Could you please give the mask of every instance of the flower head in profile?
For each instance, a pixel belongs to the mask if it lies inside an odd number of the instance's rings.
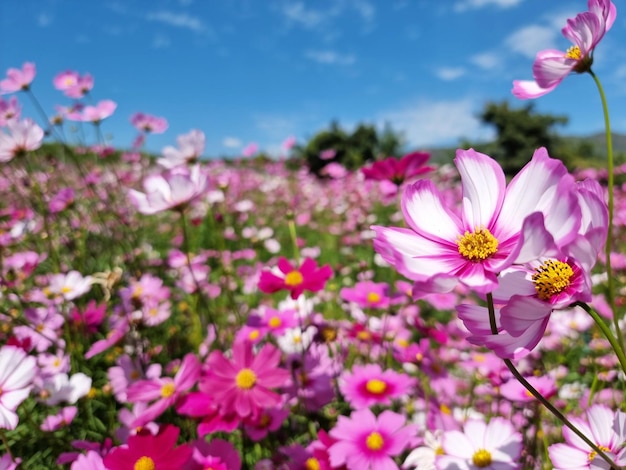
[[[156,435],[145,432],[130,437],[126,445],[114,448],[104,459],[104,466],[110,470],[180,470],[190,460],[192,453],[192,448],[187,445],[175,447],[180,431],[176,426],[167,425],[162,427]]]
[[[487,425],[484,421],[470,420],[465,425],[463,431],[455,430],[444,432],[442,439],[443,454],[436,459],[437,468],[443,470],[457,470],[461,469],[472,470],[484,469],[499,470],[516,469],[520,467],[518,462],[522,449],[522,436],[514,428],[511,422],[503,418],[493,418]]]
[[[349,418],[344,416],[339,416],[336,426],[330,432],[330,437],[336,440],[328,450],[331,466],[335,468],[345,465],[348,469],[370,470],[385,469],[390,470],[399,468],[393,459],[404,451],[411,443],[416,433],[416,429],[414,425],[407,424],[404,416],[388,410],[382,412],[377,418],[368,407],[351,414]]]
[[[6,75],[6,79],[0,80],[0,94],[11,93],[28,90],[36,74],[36,68],[35,63],[27,62],[23,64],[22,69],[13,68],[9,68]]]
[[[512,93],[520,99],[530,99],[542,96],[552,91],[572,72],[583,73],[591,70],[594,49],[614,23],[616,16],[616,6],[609,0],[588,0],[588,11],[580,13],[574,18],[567,20],[567,24],[562,30],[563,35],[574,44],[566,51],[548,49],[538,52],[533,67],[533,73],[534,81],[514,81]]]
[[[205,149],[205,134],[201,131],[193,128],[189,133],[178,136],[177,140],[178,148],[171,146],[167,146],[162,149],[163,158],[158,158],[157,163],[166,168],[173,168],[180,165],[191,164],[197,162]]]
[[[497,274],[511,263],[518,250],[518,243],[523,222],[528,215],[537,212],[546,214],[545,221],[550,230],[572,237],[579,222],[571,216],[576,200],[573,178],[565,178],[567,170],[561,162],[550,158],[545,148],[540,148],[534,154],[532,159],[513,179],[507,187],[503,169],[489,156],[472,150],[458,150],[455,163],[460,172],[463,197],[459,212],[454,210],[431,181],[420,180],[406,187],[401,200],[402,210],[408,228],[372,226],[375,232],[374,249],[403,275],[415,282],[413,295],[422,296],[429,293],[450,292],[460,283],[481,293],[493,291],[497,285]]]
[[[166,131],[168,127],[168,123],[165,118],[139,112],[132,115],[130,119],[131,124],[138,130],[141,132],[156,134],[160,134]]]
[[[318,268],[317,262],[314,259],[306,258],[300,267],[294,267],[285,257],[280,257],[277,264],[278,270],[277,272],[266,270],[261,272],[258,288],[263,292],[268,293],[273,293],[282,290],[287,290],[291,292],[291,298],[296,299],[301,295],[304,290],[315,292],[322,290],[326,282],[334,273],[328,264]]]
[[[7,162],[15,158],[26,154],[26,152],[40,148],[44,137],[44,133],[43,129],[30,119],[27,118],[22,120],[10,120],[7,124],[8,133],[0,132],[0,162]]]
[[[426,152],[412,152],[399,159],[394,157],[389,157],[383,160],[375,161],[371,166],[360,169],[366,178],[378,181],[390,181],[399,186],[404,182],[424,173],[430,172],[433,168],[425,165],[430,158],[430,154]]]
[[[87,122],[98,124],[105,119],[113,115],[117,107],[117,103],[111,100],[101,100],[95,105],[87,105],[83,107],[76,107],[65,115],[67,119],[76,121]]]
[[[53,80],[53,84],[56,89],[62,91],[67,97],[79,99],[85,96],[94,86],[94,78],[88,73],[83,76],[79,75],[78,72],[67,70],[56,75]]]
[[[200,167],[196,165],[190,169],[186,167],[178,167],[172,170],[146,177],[143,183],[145,191],[144,193],[133,189],[129,190],[129,199],[139,212],[149,215],[168,210],[184,211],[192,203],[205,194],[208,188],[208,178],[201,172]]]

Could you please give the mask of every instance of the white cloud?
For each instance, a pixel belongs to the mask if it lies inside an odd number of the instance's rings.
[[[323,14],[318,11],[310,9],[306,9],[303,2],[289,2],[284,4],[282,11],[283,15],[289,20],[299,24],[307,28],[313,28],[320,24],[324,18]]]
[[[456,144],[462,138],[466,138],[472,141],[478,141],[493,138],[493,132],[483,127],[477,115],[475,103],[469,99],[462,99],[457,101],[422,101],[410,106],[381,113],[378,120],[381,126],[385,123],[389,123],[394,130],[403,132],[409,144],[416,147],[425,147]]]
[[[228,136],[230,137],[225,137],[222,142],[222,145],[227,148],[240,148],[242,145],[242,141],[236,137],[232,137]]]
[[[461,12],[472,9],[477,9],[489,6],[495,6],[501,8],[510,8],[519,4],[524,0],[465,0],[457,2],[454,6],[454,11]]]
[[[341,28],[341,24],[334,24],[342,15],[354,18],[355,14],[361,19],[364,24],[366,33],[371,32],[374,28],[374,23],[376,15],[376,9],[373,3],[368,0],[334,0],[327,8],[321,9],[308,8],[303,1],[284,0],[279,8],[280,13],[287,19],[289,23],[303,27],[307,29],[328,34],[332,31],[331,40],[338,36],[338,32]]]
[[[37,17],[37,24],[42,27],[45,27],[52,23],[53,17],[48,14],[44,12],[41,12]]]
[[[474,55],[469,58],[470,62],[485,70],[489,70],[493,69],[502,62],[496,53],[490,52],[485,52]]]
[[[463,67],[443,67],[436,70],[435,71],[436,76],[442,80],[447,81],[452,81],[465,75],[466,71]]]
[[[341,54],[335,51],[329,50],[319,51],[321,50],[310,50],[305,53],[305,57],[309,59],[322,64],[341,65],[350,65],[356,63],[356,58],[352,55]]]
[[[528,58],[534,59],[539,50],[555,47],[555,40],[559,32],[552,28],[534,24],[523,27],[515,31],[505,39],[505,43],[508,48]]]
[[[205,24],[198,18],[184,13],[175,13],[170,11],[163,10],[150,13],[146,16],[149,21],[154,21],[164,23],[173,26],[191,30],[197,33],[201,33],[206,32],[207,28]]]

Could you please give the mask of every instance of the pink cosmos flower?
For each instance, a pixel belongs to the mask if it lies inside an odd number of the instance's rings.
[[[200,440],[193,442],[193,450],[192,457],[188,464],[182,470],[240,470],[242,465],[240,456],[238,452],[231,443],[220,439],[212,439],[210,443]]]
[[[77,72],[68,70],[68,71],[61,72],[54,77],[53,82],[54,87],[58,90],[63,91],[66,96],[72,98],[79,99],[86,95],[94,86],[94,78],[89,74],[85,74],[84,76],[80,76]]]
[[[42,431],[51,432],[61,429],[61,428],[69,425],[74,419],[78,411],[77,407],[73,406],[62,408],[56,415],[52,415],[45,418],[40,428]]]
[[[0,132],[0,162],[7,162],[28,152],[40,148],[44,137],[44,130],[31,120],[27,118],[21,121],[15,120],[8,121],[6,127],[9,133]]]
[[[98,452],[94,451],[89,451],[84,454],[80,454],[72,464],[69,470],[108,470],[104,465],[103,458]]]
[[[460,215],[450,209],[444,198],[431,181],[421,180],[407,186],[402,197],[402,209],[408,228],[371,226],[376,233],[374,249],[402,274],[415,282],[413,294],[417,297],[436,292],[450,292],[460,283],[483,294],[494,290],[497,285],[497,273],[512,263],[511,257],[515,255],[522,223],[527,216],[535,212],[544,212],[547,226],[556,233],[572,227],[570,207],[575,205],[574,180],[561,182],[568,171],[561,162],[549,157],[544,147],[535,152],[532,159],[510,183],[507,188],[503,170],[492,158],[472,150],[458,150],[455,162],[460,172],[463,191],[463,203]]]
[[[377,418],[368,407],[351,414],[349,418],[340,415],[336,425],[328,434],[337,441],[329,449],[330,462],[333,468],[343,465],[350,469],[369,470],[391,470],[400,468],[392,458],[401,454],[412,441],[416,433],[415,425],[407,424],[404,416],[388,410],[383,411]]]
[[[582,73],[590,71],[593,60],[593,53],[596,46],[612,26],[616,17],[616,6],[609,0],[588,0],[588,12],[579,13],[574,19],[568,19],[567,24],[562,30],[563,35],[574,44],[565,52],[559,50],[549,49],[538,52],[533,67],[534,81],[514,81],[512,93],[520,99],[530,99],[542,96],[555,89],[570,72]]]
[[[86,293],[90,290],[93,283],[93,278],[90,276],[84,276],[77,271],[71,271],[66,274],[56,274],[51,276],[48,288],[50,294],[58,295],[69,301],[79,297]]]
[[[136,470],[143,469],[166,470],[180,470],[191,459],[192,448],[185,444],[175,448],[180,431],[176,426],[166,425],[160,429],[158,434],[138,434],[130,437],[126,445],[114,448],[104,459],[104,465],[109,470]]]
[[[461,469],[468,470],[488,469],[495,470],[512,470],[520,468],[519,461],[522,449],[522,437],[514,428],[510,421],[498,417],[492,419],[487,425],[484,421],[470,420],[465,424],[463,432],[456,430],[446,431],[442,438],[442,446],[444,454],[439,456],[436,461],[437,468],[441,470],[457,470]]]
[[[377,405],[391,405],[393,399],[397,399],[409,393],[414,385],[416,381],[405,374],[396,372],[390,369],[383,371],[378,364],[369,364],[362,366],[353,365],[352,372],[344,372],[340,378],[339,385],[341,392],[354,410]]]
[[[286,151],[290,150],[292,148],[296,145],[297,141],[296,137],[292,135],[288,137],[282,142],[281,147]]]
[[[586,436],[620,466],[626,465],[626,449],[623,445],[626,438],[626,414],[620,411],[615,412],[603,405],[594,405],[585,412],[586,419],[579,417],[568,417],[571,422]],[[608,469],[609,465],[581,439],[568,428],[563,425],[562,432],[566,443],[560,443],[549,446],[548,452],[553,465],[556,470],[576,469]]]
[[[130,119],[131,124],[138,130],[142,132],[157,134],[160,134],[166,131],[168,127],[168,121],[164,118],[138,112],[132,115]]]
[[[95,300],[91,299],[84,309],[74,308],[70,313],[69,321],[80,330],[86,333],[95,333],[103,322],[106,312],[107,305],[104,303],[97,305]]]
[[[414,178],[419,175],[432,171],[434,167],[425,166],[431,155],[426,152],[414,152],[406,155],[399,159],[394,157],[389,157],[383,160],[375,161],[371,166],[360,169],[366,178],[378,181],[390,181],[398,186],[404,182]]]
[[[335,149],[327,149],[320,152],[319,157],[322,160],[329,160],[335,157],[336,153],[337,153]]]
[[[12,93],[15,92],[28,90],[36,74],[36,68],[34,63],[27,62],[23,64],[22,69],[10,68],[8,69],[6,78],[0,81],[0,94]]]
[[[160,174],[150,175],[143,182],[145,193],[134,190],[129,190],[129,199],[139,212],[149,215],[168,210],[183,211],[193,202],[205,194],[208,188],[208,179],[201,171],[200,167],[196,165],[190,169],[183,167],[178,167]]]
[[[117,107],[117,104],[111,100],[101,100],[95,106],[91,105],[85,105],[82,109],[67,113],[65,118],[72,120],[86,122],[91,122],[95,124],[99,124],[103,120],[111,116]]]
[[[28,322],[28,325],[19,325],[13,328],[13,332],[18,339],[23,340],[26,338],[30,338],[32,346],[39,352],[47,350],[52,344],[58,340],[60,330],[64,323],[64,317],[59,313],[55,307],[50,306],[48,307],[26,308],[24,311],[24,316]]]
[[[205,134],[201,131],[193,129],[188,133],[178,136],[177,139],[178,148],[171,146],[164,147],[162,151],[163,158],[157,159],[157,163],[166,168],[172,168],[181,165],[196,163],[201,156],[205,149]]]
[[[245,157],[252,157],[258,150],[258,144],[255,142],[250,142],[242,151],[242,155]]]
[[[133,427],[141,426],[159,416],[168,408],[173,405],[182,394],[195,385],[199,377],[201,365],[197,357],[193,354],[189,353],[184,358],[177,373],[173,379],[168,377],[148,380],[141,380],[134,383],[127,389],[127,400],[132,403],[137,402],[153,402],[136,420],[133,424]]]
[[[10,121],[19,119],[21,112],[21,107],[16,97],[14,96],[7,100],[3,100],[0,96],[0,127],[6,126]]]
[[[280,257],[277,264],[278,269],[277,273],[265,270],[261,274],[258,287],[262,292],[269,293],[273,293],[284,289],[291,291],[291,299],[296,299],[301,295],[304,290],[315,292],[322,290],[326,282],[334,274],[329,265],[325,265],[319,269],[316,260],[310,258],[306,258],[300,267],[296,269],[285,257]]]
[[[378,283],[371,281],[359,281],[352,288],[348,287],[342,288],[340,292],[340,296],[343,300],[356,303],[360,308],[388,308],[392,301],[389,295],[389,284],[384,282]]]
[[[513,401],[525,403],[536,401],[536,399],[517,379],[511,379],[500,386],[500,393],[503,397]],[[525,378],[541,395],[547,399],[549,399],[556,394],[558,390],[555,380],[549,376],[530,376]]]
[[[32,386],[32,384],[37,372],[36,360],[33,356],[28,356],[22,349],[12,346],[3,346],[0,350],[0,428],[9,429],[16,429],[18,422],[18,416],[16,412],[19,405],[29,396]]]
[[[282,397],[270,389],[286,385],[290,373],[278,367],[281,356],[280,350],[269,344],[265,344],[260,350],[256,356],[253,355],[252,346],[249,342],[237,342],[233,344],[232,360],[228,360],[221,351],[213,351],[207,360],[209,372],[204,381],[206,388],[220,407],[224,414],[235,412],[241,418],[257,416],[264,408],[278,407]]]

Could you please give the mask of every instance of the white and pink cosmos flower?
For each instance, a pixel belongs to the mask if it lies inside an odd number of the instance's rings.
[[[574,18],[567,20],[567,24],[562,30],[562,34],[574,44],[565,52],[554,49],[548,49],[538,52],[533,67],[533,74],[534,80],[518,80],[513,82],[513,94],[519,99],[530,99],[542,96],[552,91],[572,72],[581,73],[588,72],[591,68],[594,50],[605,34],[612,26],[616,17],[616,6],[609,0],[588,0],[588,11],[580,13]]]
[[[25,62],[22,67],[22,69],[12,68],[7,69],[6,78],[0,81],[0,94],[14,93],[21,91],[25,91],[29,89],[31,84],[35,77],[36,73],[36,67],[34,63],[30,62]]]
[[[177,140],[178,148],[171,146],[164,147],[162,151],[163,158],[158,159],[157,163],[166,168],[173,168],[180,165],[192,164],[198,161],[205,149],[205,134],[201,131],[193,128],[189,133],[178,136]]]
[[[7,162],[28,152],[40,148],[44,137],[44,133],[43,129],[30,119],[27,118],[22,120],[11,120],[6,123],[6,128],[9,133],[0,132],[0,162]]]
[[[525,218],[534,213],[543,213],[546,228],[561,239],[572,239],[578,226],[571,216],[577,204],[573,178],[567,178],[567,169],[560,161],[550,158],[545,148],[540,148],[534,154],[532,159],[507,186],[503,170],[491,157],[473,150],[458,150],[455,163],[460,172],[463,195],[461,208],[458,212],[450,206],[431,180],[420,180],[406,187],[401,200],[402,211],[408,228],[372,226],[376,234],[373,247],[384,259],[406,277],[414,281],[413,296],[420,297],[432,293],[451,292],[459,283],[482,294],[493,291],[498,285],[497,274],[512,264],[519,253],[520,232]]]
[[[37,367],[35,357],[27,355],[21,348],[10,346],[3,346],[0,350],[0,428],[7,429],[16,429],[19,419],[16,411],[18,407],[29,395],[33,385],[33,381],[37,373]]]
[[[139,212],[149,215],[168,210],[184,211],[192,202],[197,200],[205,194],[208,188],[208,177],[202,173],[199,166],[195,164],[192,168],[178,167],[162,173],[148,176],[143,183],[145,192],[129,189],[129,199]]]

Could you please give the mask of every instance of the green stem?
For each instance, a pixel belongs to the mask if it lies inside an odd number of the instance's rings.
[[[579,306],[592,316],[595,322],[609,342],[615,353],[625,374],[626,374],[626,355],[623,350],[622,346],[613,334],[608,326],[595,310],[585,303],[581,302],[577,302],[575,305]]]
[[[300,255],[297,238],[296,228],[295,224],[294,215],[290,214],[288,217],[288,225],[289,229],[290,237],[292,241],[294,252],[294,259],[299,266],[300,260]]]
[[[515,366],[510,359],[503,359],[506,366],[513,375],[528,391],[532,395],[560,421],[580,438],[614,469],[622,469],[607,454],[594,443],[569,421],[567,417],[551,403],[525,379]],[[487,299],[491,333],[495,335],[498,335],[497,325],[495,317],[495,309],[492,295],[487,293]]]
[[[605,128],[607,152],[607,174],[608,196],[608,227],[607,238],[605,247],[606,259],[605,266],[606,264],[608,290],[607,299],[613,313],[613,319],[618,338],[617,339],[623,352],[624,349],[624,341],[619,326],[619,317],[616,306],[615,299],[615,283],[613,273],[611,267],[611,256],[613,241],[613,225],[614,203],[614,166],[612,138],[608,108],[606,97],[600,81],[593,71],[589,70],[589,72],[597,86],[601,99],[605,124]]]

